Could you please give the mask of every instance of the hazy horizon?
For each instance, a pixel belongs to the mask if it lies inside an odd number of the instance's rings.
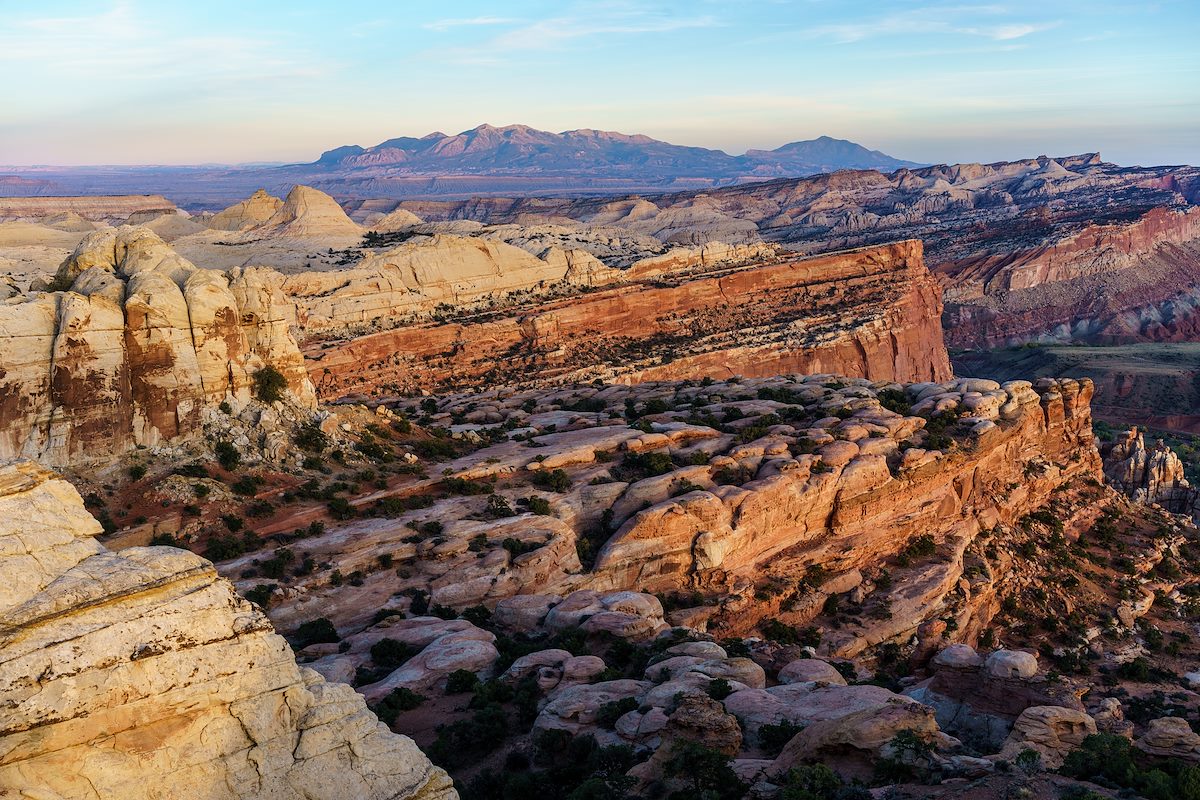
[[[310,162],[332,147],[492,125],[522,124],[553,132],[583,128],[617,131],[738,154],[825,135],[850,140],[901,159],[930,163],[983,162],[1099,151],[1106,161],[1132,165],[1200,163],[1200,56],[1195,48],[1163,46],[1168,41],[1189,42],[1200,32],[1200,9],[1193,3],[1056,2],[1030,3],[833,2],[829,0],[634,3],[611,0],[576,2],[459,3],[450,14],[438,3],[343,2],[334,16],[322,4],[210,2],[201,8],[122,0],[70,0],[46,9],[0,7],[0,59],[10,77],[0,135],[0,163],[6,166],[179,165]]]

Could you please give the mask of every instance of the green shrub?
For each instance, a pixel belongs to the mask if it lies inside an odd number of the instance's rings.
[[[241,462],[241,454],[233,444],[227,441],[218,441],[214,446],[214,453],[221,467],[228,471],[235,471]]]
[[[259,400],[265,403],[271,403],[281,400],[288,387],[287,381],[284,375],[272,366],[268,365],[256,371],[252,377],[254,395]]]
[[[419,649],[400,641],[390,638],[383,638],[371,646],[370,651],[372,662],[378,667],[391,671],[401,666],[418,653]]]
[[[309,645],[319,643],[335,643],[341,640],[335,628],[329,619],[322,617],[301,624],[292,636],[294,645],[297,649],[301,649]]]
[[[723,678],[717,678],[710,681],[706,689],[708,696],[717,701],[721,702],[733,693],[733,689],[729,681]]]
[[[245,595],[246,599],[256,604],[265,609],[269,606],[270,599],[274,591],[277,587],[273,584],[259,584],[247,591]]]
[[[299,428],[293,440],[296,445],[304,450],[314,453],[322,453],[328,445],[328,437],[316,423],[311,422],[305,424]]]
[[[426,697],[407,688],[396,688],[382,700],[373,709],[380,720],[389,725],[393,725],[398,715],[403,712],[415,709],[426,701]]]
[[[145,477],[147,469],[144,465],[138,464],[128,467],[128,476],[134,481],[138,481]]]
[[[479,684],[479,680],[476,674],[470,670],[460,669],[453,672],[448,676],[445,690],[446,694],[458,694],[470,692]]]
[[[766,753],[772,757],[777,756],[792,738],[804,729],[804,727],[786,719],[776,724],[767,723],[759,727],[758,739],[761,746]]]
[[[606,729],[612,730],[619,718],[639,707],[639,702],[634,698],[630,697],[604,703],[596,711],[596,723]]]
[[[731,757],[697,742],[686,740],[677,740],[674,744],[671,754],[664,766],[664,774],[689,788],[671,794],[671,800],[691,800],[698,797],[707,800],[740,800],[748,788],[737,776],[731,765]]]
[[[568,474],[562,469],[556,469],[548,471],[540,471],[533,473],[530,482],[534,485],[540,488],[558,493],[565,493],[571,486],[571,480]]]

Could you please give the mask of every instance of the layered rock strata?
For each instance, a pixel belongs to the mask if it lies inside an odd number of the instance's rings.
[[[108,196],[86,196],[0,197],[0,219],[32,219],[39,220],[65,214],[75,214],[85,219],[110,222],[125,221],[133,214],[148,212],[156,214],[178,213],[178,209],[173,202],[160,195],[112,195]]]
[[[1006,384],[968,380],[949,385],[911,386],[919,410],[966,407],[970,437],[966,445],[951,452],[911,447],[899,452],[898,443],[924,424],[885,414],[851,423],[845,439],[831,438],[812,455],[777,454],[773,469],[745,485],[689,493],[635,513],[607,542],[597,558],[595,584],[610,586],[641,586],[651,591],[698,587],[733,588],[738,580],[759,581],[765,576],[804,574],[810,564],[832,574],[871,567],[919,536],[928,536],[946,551],[946,560],[912,586],[912,612],[924,609],[958,584],[965,550],[979,532],[1012,521],[1045,502],[1056,488],[1073,475],[1099,476],[1100,461],[1091,439],[1090,381],[1043,381],[1035,390],[1026,381]],[[864,648],[874,643],[855,638],[842,648]],[[895,613],[898,625],[912,625],[912,617]],[[885,430],[872,436],[876,424]]]
[[[208,562],[184,550],[156,547],[110,552],[91,538],[101,530],[72,486],[51,473],[27,463],[0,468],[0,554],[0,794],[40,800],[137,800],[167,797],[218,800],[450,800],[457,797],[446,773],[432,765],[408,738],[390,733],[349,686],[327,683],[313,671],[298,667],[288,646],[258,609],[237,596]]]
[[[508,315],[470,319],[446,325],[420,325],[372,334],[344,343],[313,343],[306,348],[310,373],[322,396],[335,397],[352,392],[455,388],[548,379],[600,378],[637,381],[713,376],[832,372],[881,380],[944,380],[951,374],[939,324],[941,294],[923,264],[921,242],[910,241],[859,251],[688,275],[665,274],[573,298],[537,304]]]
[[[285,376],[292,401],[311,408],[316,402],[296,343],[287,330],[291,311],[266,270],[249,268],[224,273],[196,268],[147,229],[128,226],[89,233],[60,268],[55,282],[67,291],[23,295],[0,307],[0,458],[28,457],[59,466],[105,461],[138,445],[153,446],[199,432],[203,407],[229,399],[249,400],[254,373],[269,365]]]

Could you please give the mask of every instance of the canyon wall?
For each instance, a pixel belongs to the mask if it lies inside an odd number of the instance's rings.
[[[59,466],[106,461],[138,445],[152,446],[198,433],[204,407],[230,399],[249,400],[255,371],[270,365],[285,375],[293,401],[315,408],[315,398],[294,339],[289,332],[290,307],[269,279],[273,272],[250,268],[224,273],[196,268],[145,228],[123,227],[90,233],[60,268],[55,283],[70,290],[19,296],[0,306],[0,459],[28,457]]]
[[[101,526],[87,514],[77,490],[57,476],[26,462],[0,468],[0,663],[0,795],[43,800],[149,800],[163,797],[214,800],[452,800],[458,797],[445,773],[430,763],[409,738],[390,733],[349,686],[327,683],[312,670],[298,668],[291,650],[259,609],[239,597],[206,560],[184,550],[156,547],[110,552],[94,540]]]
[[[323,398],[355,392],[391,392],[421,388],[434,390],[554,378],[632,381],[739,375],[832,372],[881,380],[943,380],[951,374],[940,327],[941,300],[939,288],[923,265],[921,242],[907,242],[814,258],[797,258],[694,275],[661,274],[650,279],[506,312],[440,325],[417,325],[363,336],[348,342],[310,343],[305,349],[311,377]]]
[[[898,448],[924,421],[864,408],[854,416],[825,430],[814,428],[797,432],[813,443],[828,442],[811,454],[792,456],[765,440],[744,449],[743,457],[758,457],[756,479],[740,486],[693,492],[639,511],[627,520],[601,550],[589,585],[595,588],[642,587],[645,592],[693,589],[735,591],[739,582],[759,583],[777,577],[787,585],[817,564],[826,575],[872,570],[919,536],[929,536],[945,556],[914,580],[915,607],[876,627],[884,640],[916,626],[960,580],[966,550],[979,534],[999,524],[1011,524],[1048,501],[1054,492],[1075,477],[1101,478],[1101,462],[1092,437],[1089,403],[1093,388],[1090,380],[1042,380],[1035,389],[1022,380],[1004,384],[966,378],[949,384],[908,387],[919,408],[968,408],[971,416],[959,421],[970,433],[957,447],[942,451],[917,447]],[[736,603],[729,608],[732,624],[739,613]],[[967,631],[973,622],[965,617],[961,624]]]
[[[0,197],[0,220],[7,219],[28,218],[39,219],[67,213],[73,213],[90,220],[123,221],[133,214],[141,212],[152,212],[157,214],[177,213],[178,209],[174,203],[161,195],[100,195],[90,196]]]

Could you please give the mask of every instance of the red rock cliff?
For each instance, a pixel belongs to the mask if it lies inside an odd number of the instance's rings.
[[[478,317],[450,324],[413,326],[365,336],[342,344],[313,343],[306,350],[310,374],[322,397],[336,397],[354,392],[386,393],[400,390],[460,388],[534,380],[595,378],[626,381],[830,372],[879,380],[944,380],[952,374],[942,339],[940,289],[924,265],[920,241],[905,241],[889,245],[681,277],[665,276],[530,307],[504,316]]]

